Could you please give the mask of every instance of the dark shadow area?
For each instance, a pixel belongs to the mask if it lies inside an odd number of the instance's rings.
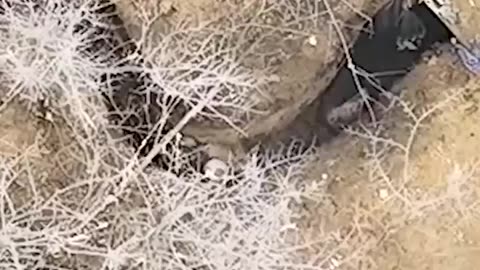
[[[341,133],[343,127],[355,121],[362,113],[366,113],[369,106],[375,109],[375,103],[381,98],[382,93],[389,92],[396,83],[403,78],[420,62],[427,51],[434,49],[436,45],[449,42],[452,34],[431,10],[424,4],[417,4],[408,9],[402,7],[402,0],[394,0],[379,9],[373,18],[373,26],[367,23],[351,48],[349,53],[357,72],[353,75],[346,60],[334,79],[325,91],[303,109],[299,115],[284,129],[259,140],[251,140],[245,144],[247,148],[259,143],[266,148],[276,148],[283,144],[289,144],[295,140],[303,141],[303,145],[314,145],[318,146],[331,140]]]
[[[117,70],[122,70],[122,67],[128,67],[126,72],[103,74],[101,80],[106,90],[104,93],[105,101],[110,112],[109,118],[112,124],[112,129],[118,131],[124,136],[125,142],[133,147],[140,157],[148,155],[153,148],[180,120],[188,110],[188,106],[179,98],[161,94],[163,91],[161,86],[154,83],[147,73],[137,72],[145,65],[141,57],[133,60],[125,60],[126,56],[138,50],[140,56],[141,48],[137,48],[129,36],[122,20],[117,14],[115,4],[108,5],[110,23],[117,28],[114,34],[121,39],[113,44],[118,51],[112,56],[116,58],[111,62],[116,63]],[[167,144],[161,153],[156,156],[152,162],[157,166],[176,173],[189,173],[192,166],[198,172],[208,160],[206,153],[200,149],[198,151],[182,144],[174,146]],[[186,159],[191,167],[186,166],[181,168],[173,164],[184,164],[179,159]],[[179,149],[183,155],[172,157],[173,149]],[[168,114],[168,119],[161,121],[164,116]],[[103,10],[101,14],[107,14]],[[167,104],[167,106],[159,106]]]
[[[89,12],[93,13],[95,22],[89,19],[89,14],[83,13],[79,14],[83,19],[68,28],[59,21],[59,28],[71,35],[79,37],[81,41],[75,49],[86,58],[101,65],[105,65],[109,67],[104,74],[96,74],[92,80],[100,83],[98,89],[108,109],[106,117],[110,120],[109,127],[113,134],[119,136],[118,141],[132,146],[140,157],[147,155],[163,136],[171,130],[185,114],[190,107],[179,98],[163,95],[161,86],[155,84],[148,75],[142,71],[145,64],[141,57],[131,57],[136,51],[139,56],[142,48],[138,48],[126,30],[123,20],[119,17],[116,5],[111,0],[99,0],[87,3]],[[198,172],[208,160],[206,153],[197,147],[188,146],[183,144],[174,147],[169,144],[153,160],[154,164],[164,169],[178,173],[191,173],[192,167]],[[32,0],[20,1],[13,1],[5,0],[0,2],[0,14],[7,16],[9,12],[18,12],[28,16],[47,16],[50,11],[61,13],[67,10],[76,10],[80,9],[81,2],[67,0],[60,2],[50,3],[46,0],[36,1]],[[9,32],[8,22],[0,21],[0,31]],[[180,168],[171,164],[183,164],[181,159],[187,159],[189,166]],[[171,156],[173,149],[180,149],[181,155],[175,157]],[[156,125],[165,115],[169,116],[162,126]],[[159,104],[169,104],[169,112],[164,111]],[[69,27],[72,22],[65,22]],[[44,8],[48,2],[48,9]]]

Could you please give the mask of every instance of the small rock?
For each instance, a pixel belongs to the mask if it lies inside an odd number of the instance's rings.
[[[107,222],[99,222],[97,226],[97,230],[99,230],[107,228],[109,225],[109,223]]]
[[[308,39],[308,44],[310,44],[312,46],[317,46],[318,42],[316,37],[312,35],[312,37],[311,35]]]
[[[430,66],[436,65],[438,62],[438,58],[434,56],[429,59],[428,60],[427,65]]]
[[[385,200],[389,195],[389,193],[387,189],[383,188],[384,189],[379,189],[378,192],[378,196],[381,198],[379,199]]]
[[[185,136],[181,142],[182,145],[186,147],[194,147],[198,146],[198,143],[194,138]]]
[[[173,10],[174,10],[174,4],[172,0],[168,0],[166,1],[160,1],[160,15],[165,15],[169,13]]]
[[[45,120],[46,120],[52,123],[54,122],[53,116],[51,112],[47,111],[45,114]]]
[[[335,269],[339,267],[340,265],[339,261],[335,258],[331,258],[330,263],[331,261],[331,266],[334,266],[332,267],[331,268],[331,269]]]

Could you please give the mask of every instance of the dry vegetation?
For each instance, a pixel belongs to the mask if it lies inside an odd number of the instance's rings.
[[[144,8],[131,13],[137,21],[127,21],[138,28],[133,42],[113,35],[110,17],[116,14],[95,1],[0,1],[4,9],[0,15],[0,49],[2,102],[0,116],[0,269],[289,269],[474,269],[478,262],[480,234],[478,227],[480,189],[478,127],[479,80],[470,76],[448,55],[432,58],[409,75],[402,86],[407,89],[401,97],[392,96],[378,130],[359,123],[331,144],[301,154],[292,149],[278,153],[265,153],[252,150],[241,157],[229,156],[227,173],[221,179],[209,179],[190,162],[199,149],[185,148],[184,126],[188,135],[233,142],[217,129],[216,137],[200,132],[198,119],[210,119],[208,125],[227,124],[236,132],[264,132],[244,125],[251,121],[265,125],[256,113],[262,111],[274,115],[276,110],[292,100],[283,97],[296,97],[299,104],[318,93],[307,93],[314,74],[323,73],[333,60],[319,58],[327,48],[342,49],[331,38],[338,29],[325,27],[328,34],[317,32],[320,19],[340,24],[358,10],[345,11],[348,3],[339,2],[341,8],[324,11],[320,8],[326,1],[264,1],[249,5],[240,12],[235,8],[243,2],[212,5],[210,11],[198,2],[166,1],[159,8],[145,8],[156,1],[129,1]],[[126,110],[106,107],[104,97],[125,93],[116,88],[117,78],[138,73],[146,80],[127,90],[137,95],[156,95],[158,99],[146,99],[159,115],[140,129],[153,139],[153,145],[145,155],[139,155],[119,130],[133,114],[149,115],[150,109],[129,102]],[[259,48],[244,36],[251,27],[260,31]],[[159,168],[151,162],[159,154],[169,157],[168,168]],[[285,55],[274,64],[259,56],[266,51]],[[199,9],[198,21],[184,22],[180,14]],[[152,33],[158,18],[165,22],[169,16],[172,26]],[[269,23],[262,13],[291,18]],[[273,116],[268,122],[281,126],[280,116]],[[310,36],[316,36],[316,47],[308,42]],[[312,82],[317,86],[327,83],[328,79]],[[175,110],[180,102],[183,110],[179,115]],[[298,65],[308,67],[301,72],[294,68]],[[232,10],[239,15],[225,18]],[[111,122],[112,111],[118,119]],[[296,28],[305,22],[308,28]],[[353,33],[346,28],[347,37]]]
[[[232,148],[237,147],[239,136],[253,136],[270,131],[275,128],[280,128],[293,118],[299,111],[300,106],[317,96],[334,76],[341,58],[337,56],[344,50],[344,46],[352,41],[363,23],[369,20],[368,15],[374,10],[379,1],[341,1],[335,2],[303,1],[196,1],[192,4],[188,1],[165,1],[163,5],[157,1],[117,1],[120,8],[120,15],[126,20],[127,30],[143,49],[144,58],[155,66],[170,66],[174,72],[183,67],[193,68],[200,67],[213,59],[217,60],[221,57],[220,65],[246,68],[255,74],[256,78],[263,78],[260,85],[248,85],[240,89],[225,87],[204,112],[190,121],[184,132],[206,142],[227,145]],[[170,62],[170,57],[165,57],[166,52],[182,63]],[[174,45],[177,50],[157,50]],[[337,34],[338,30],[342,31],[342,41]],[[165,6],[169,7],[169,12],[165,11]],[[329,3],[327,10],[324,3]]]

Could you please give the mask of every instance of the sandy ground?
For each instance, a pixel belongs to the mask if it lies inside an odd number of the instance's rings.
[[[373,147],[372,138],[365,136],[358,125],[350,135],[344,135],[320,150],[320,156],[311,177],[320,181],[328,179],[334,207],[325,209],[312,206],[307,207],[310,211],[304,228],[309,238],[323,232],[328,236],[328,228],[340,228],[353,233],[340,236],[343,242],[337,245],[340,260],[333,255],[330,260],[345,261],[348,269],[475,269],[478,262],[480,231],[477,227],[480,197],[478,165],[479,158],[478,117],[479,80],[471,78],[457,65],[453,65],[451,56],[443,56],[421,65],[405,80],[407,90],[403,99],[410,106],[418,121],[423,114],[426,118],[419,122],[418,129],[412,134],[415,123],[400,106],[393,109],[383,120],[385,129],[378,136],[382,141]],[[357,262],[356,267],[348,267],[347,259]],[[398,148],[406,147],[407,155]]]
[[[319,149],[319,158],[310,171],[311,181],[328,182],[331,199],[331,204],[319,206],[309,202],[305,202],[305,217],[301,224],[306,237],[332,239],[331,255],[323,259],[333,270],[339,262],[343,263],[338,269],[360,269],[409,270],[446,269],[452,270],[475,269],[480,262],[480,227],[476,226],[480,217],[480,173],[477,169],[480,158],[480,116],[478,109],[480,98],[480,80],[471,77],[449,56],[437,57],[418,67],[405,81],[406,90],[401,102],[388,112],[382,120],[384,129],[378,134],[382,139],[373,144],[372,136],[365,138],[356,132],[341,136],[333,142]],[[45,132],[56,132],[55,127],[39,123],[38,119],[26,115],[23,106],[12,104],[0,113],[0,152],[12,155],[20,153],[39,137],[45,137]],[[297,84],[310,80],[314,75],[313,68],[323,62],[318,60],[319,51],[311,48],[302,50],[285,65],[279,74],[290,74],[284,78],[289,84],[278,89],[280,95],[295,96],[290,89],[306,87]],[[43,172],[49,172],[53,179],[59,170],[52,165],[61,160],[62,144],[54,145],[50,142],[43,142],[44,149],[38,149],[39,156],[25,157]],[[322,247],[304,251],[313,258],[318,255]],[[195,6],[205,15],[210,11]],[[301,70],[293,68],[300,65],[306,67]],[[165,9],[169,12],[171,6],[167,5]],[[402,105],[407,107],[411,110],[403,110]],[[424,112],[431,112],[423,118]]]

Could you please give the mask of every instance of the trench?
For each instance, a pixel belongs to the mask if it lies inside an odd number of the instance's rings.
[[[348,53],[354,66],[353,73],[349,66],[348,56],[344,59],[342,66],[326,90],[304,107],[296,118],[280,131],[243,140],[242,144],[247,151],[259,144],[264,150],[278,149],[296,142],[301,150],[313,145],[320,146],[331,141],[339,135],[345,127],[366,116],[368,124],[375,125],[382,100],[390,94],[393,87],[421,62],[425,54],[436,49],[438,45],[448,43],[453,35],[431,10],[424,4],[417,4],[408,9],[403,8],[400,1],[393,1],[393,4],[382,6],[373,17],[373,25],[366,24]],[[129,72],[118,74],[104,74],[103,79],[113,94],[105,98],[112,115],[112,119],[140,155],[146,155],[153,147],[160,137],[173,128],[178,121],[188,110],[188,106],[178,99],[171,97],[162,97],[146,94],[144,86],[154,84],[149,78],[139,72]],[[168,98],[175,108],[174,117],[161,129],[161,133],[151,132],[162,115],[162,111],[154,105],[156,99]],[[200,170],[210,158],[202,149],[197,149],[189,164]],[[129,43],[129,38],[121,20],[116,14],[111,18],[120,30],[122,42]],[[155,162],[165,168],[170,169],[168,156],[159,154]],[[120,52],[115,54],[121,64],[121,59],[124,53]],[[127,50],[140,50],[130,43]],[[145,104],[149,104],[145,110]]]
[[[265,148],[277,148],[297,142],[306,148],[312,145],[319,146],[329,142],[342,133],[343,129],[361,119],[366,121],[366,125],[375,126],[383,103],[388,102],[388,97],[392,94],[396,95],[400,93],[392,93],[392,89],[417,65],[422,62],[426,54],[438,53],[438,48],[449,43],[453,35],[437,16],[424,4],[413,5],[409,10],[401,10],[400,1],[395,1],[393,5],[383,7],[373,16],[373,32],[369,24],[365,24],[362,31],[350,49],[349,56],[355,67],[352,72],[346,56],[340,69],[325,91],[304,107],[299,115],[284,129],[280,132],[246,142],[248,148],[255,144],[258,139]],[[413,47],[409,48],[402,48],[401,42]]]

